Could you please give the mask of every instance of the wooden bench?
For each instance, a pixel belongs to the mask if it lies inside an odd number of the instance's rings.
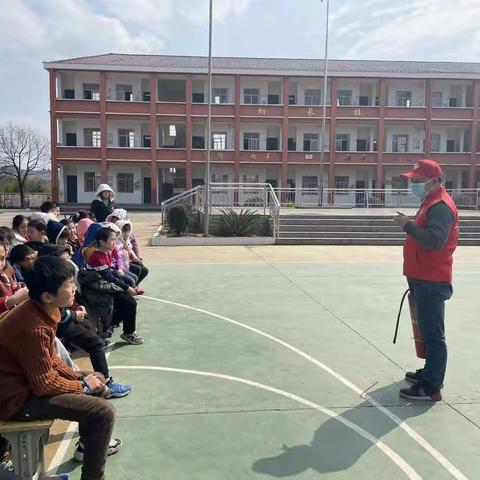
[[[18,422],[8,421],[0,422],[0,434],[10,442],[12,450],[12,458],[16,474],[21,478],[31,480],[35,475],[35,479],[41,480],[45,480],[44,447],[48,440],[49,430],[53,423],[53,420],[41,420],[29,422]]]

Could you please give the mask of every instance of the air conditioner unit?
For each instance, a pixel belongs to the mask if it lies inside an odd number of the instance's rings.
[[[313,155],[311,154],[305,154],[305,159],[307,160],[311,160],[313,159]]]

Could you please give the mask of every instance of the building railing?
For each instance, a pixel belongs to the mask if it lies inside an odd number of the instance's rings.
[[[274,190],[270,184],[266,183],[210,183],[210,212],[212,209],[235,208],[251,208],[264,215],[269,215],[271,221],[273,237],[278,237],[280,208],[280,203]],[[162,221],[162,225],[166,225],[168,213],[169,209],[177,205],[184,204],[190,211],[205,213],[207,204],[207,197],[205,185],[200,185],[171,198],[161,203]]]
[[[322,194],[322,201],[319,203],[319,188],[279,188],[275,190],[279,199],[281,207],[318,208],[320,204],[323,207],[352,208],[418,208],[421,200],[408,189],[360,189],[324,188]],[[454,189],[448,191],[459,208],[472,209],[479,209],[479,189]]]
[[[24,193],[24,208],[36,208],[40,206],[44,201],[51,199],[51,193]],[[0,193],[0,208],[20,208],[21,206],[20,193]]]

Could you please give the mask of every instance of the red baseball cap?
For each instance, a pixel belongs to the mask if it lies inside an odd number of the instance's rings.
[[[416,164],[411,171],[402,174],[401,177],[414,178],[439,178],[443,177],[443,173],[441,168],[439,164],[435,161],[430,159],[423,159]]]

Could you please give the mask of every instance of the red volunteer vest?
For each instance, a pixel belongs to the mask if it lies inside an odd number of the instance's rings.
[[[454,220],[446,243],[442,250],[432,250],[422,247],[414,238],[407,234],[404,244],[403,255],[404,253],[404,263],[403,272],[406,277],[419,280],[438,282],[451,282],[452,276],[453,253],[457,246],[459,229],[458,222],[458,212],[455,203],[443,187],[430,197],[427,197],[421,205],[417,213],[414,221],[415,225],[421,228],[425,228],[427,224],[427,213],[429,208],[442,201],[450,208],[454,215]]]

